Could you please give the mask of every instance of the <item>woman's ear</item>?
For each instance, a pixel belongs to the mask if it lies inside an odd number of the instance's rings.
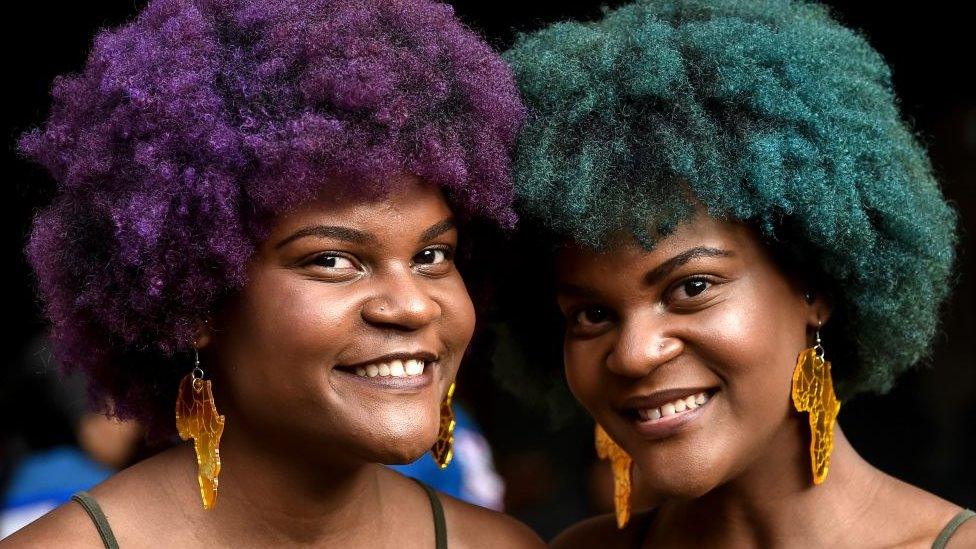
[[[197,350],[201,350],[211,343],[213,336],[213,331],[210,320],[207,317],[202,319],[198,319],[196,323],[196,329],[194,341],[194,345]]]
[[[827,295],[822,292],[818,292],[811,290],[807,290],[804,294],[804,299],[807,305],[808,309],[807,321],[809,326],[816,328],[825,325],[829,319],[834,305]]]

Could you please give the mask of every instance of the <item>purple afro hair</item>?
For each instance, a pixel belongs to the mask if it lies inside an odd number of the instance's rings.
[[[509,155],[525,113],[509,69],[484,41],[458,21],[450,5],[424,0],[152,0],[131,24],[99,32],[83,72],[54,80],[52,110],[45,125],[20,137],[19,151],[48,169],[59,185],[53,204],[36,216],[26,250],[51,324],[55,356],[67,368],[88,372],[94,392],[121,418],[140,418],[157,430],[168,431],[177,379],[188,369],[173,356],[190,350],[195,327],[229,290],[245,285],[245,267],[257,245],[267,237],[274,217],[327,189],[339,193],[382,193],[401,174],[413,174],[442,188],[460,218],[490,220],[506,228],[514,225]]]

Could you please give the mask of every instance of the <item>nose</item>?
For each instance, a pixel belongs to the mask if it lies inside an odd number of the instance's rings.
[[[667,328],[659,319],[625,322],[621,329],[620,337],[606,360],[606,366],[610,371],[623,376],[638,378],[646,376],[656,368],[680,355],[683,349],[682,339],[669,334]]]
[[[441,307],[430,295],[422,283],[411,273],[395,273],[383,277],[376,293],[364,303],[361,312],[362,318],[369,324],[405,331],[419,330],[441,316]]]

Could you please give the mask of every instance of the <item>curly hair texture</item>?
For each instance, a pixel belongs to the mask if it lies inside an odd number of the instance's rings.
[[[821,4],[781,0],[658,0],[628,4],[591,23],[560,23],[521,38],[505,56],[511,63],[531,116],[518,144],[515,173],[517,209],[526,223],[537,224],[554,238],[601,248],[615,232],[628,231],[647,247],[690,215],[698,203],[716,218],[748,222],[777,250],[784,250],[833,297],[835,309],[824,344],[838,371],[840,393],[847,396],[866,390],[886,392],[896,376],[924,357],[936,330],[939,305],[946,296],[954,258],[956,214],[943,198],[923,147],[900,117],[887,65],[861,35],[838,24]]]
[[[55,355],[66,368],[88,371],[96,396],[110,398],[116,416],[141,418],[157,428],[170,422],[177,380],[188,368],[172,359],[192,348],[195,326],[228,291],[245,285],[245,267],[257,245],[268,236],[273,218],[323,191],[366,196],[386,193],[400,174],[413,174],[442,188],[460,218],[513,227],[511,153],[525,112],[510,70],[482,39],[457,19],[451,6],[427,0],[152,0],[130,24],[99,32],[83,71],[54,80],[52,109],[46,124],[21,136],[19,151],[48,169],[59,185],[55,202],[36,216],[26,250],[52,327]]]

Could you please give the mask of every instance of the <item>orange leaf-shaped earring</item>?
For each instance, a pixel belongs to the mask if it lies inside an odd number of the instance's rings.
[[[211,381],[203,379],[204,371],[200,368],[199,353],[195,350],[196,356],[194,369],[181,379],[176,406],[176,428],[183,441],[193,438],[198,467],[198,480],[204,509],[212,509],[216,501],[218,486],[218,477],[221,467],[219,445],[225,422],[225,417],[217,412],[212,393]]]
[[[831,454],[834,446],[833,432],[840,405],[833,388],[830,362],[824,360],[824,351],[821,342],[818,324],[815,345],[800,352],[792,379],[792,399],[797,412],[809,412],[808,418],[811,431],[810,454],[814,484],[821,484],[828,474]]]
[[[618,528],[622,528],[628,523],[631,512],[631,476],[632,458],[614,441],[610,437],[598,423],[595,428],[595,444],[598,457],[605,460],[610,459],[614,481],[614,497],[615,511]]]
[[[446,468],[453,458],[454,431],[456,424],[455,418],[452,407],[452,400],[455,389],[455,383],[452,382],[441,404],[439,433],[435,445],[431,448],[431,453],[435,461],[441,469]]]

